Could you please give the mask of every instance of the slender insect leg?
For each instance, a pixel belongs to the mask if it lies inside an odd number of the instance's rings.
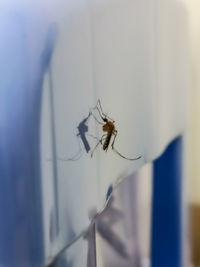
[[[113,132],[114,138],[112,144],[111,143],[111,148],[114,149],[114,145],[116,137],[117,137],[117,133],[118,133],[116,129],[114,133]]]
[[[103,111],[100,99],[98,99],[96,107],[99,113],[101,113],[104,117],[109,119],[114,122],[114,120],[105,114]],[[98,107],[99,104],[99,108]],[[100,110],[98,109],[100,108]]]
[[[92,138],[98,140],[99,141],[101,140],[97,137],[91,134],[86,134],[87,136],[92,137]]]
[[[115,149],[114,145],[116,137],[117,137],[117,133],[118,133],[116,129],[114,133],[113,132],[114,137],[113,141],[111,145],[112,150],[121,157],[128,160],[137,160],[141,158],[141,156],[140,156],[136,158],[128,158],[124,156],[119,152]]]
[[[77,134],[76,136],[78,140],[79,147],[79,151],[72,157],[67,159],[65,158],[58,157],[58,160],[63,161],[75,161],[79,159],[80,159],[83,154],[84,151],[82,146],[81,145],[80,134]]]
[[[99,124],[103,125],[104,123],[99,121],[93,113],[91,110],[90,113]],[[102,117],[101,116],[101,118],[102,118]]]
[[[98,142],[92,151],[91,156],[92,158],[93,156],[93,154],[96,149],[100,143],[101,145],[102,143],[102,141],[106,138],[106,134],[104,134]]]
[[[90,108],[93,110],[97,110],[99,114],[99,115],[104,122],[104,120],[106,118],[103,118],[107,116],[103,113],[102,109],[99,98],[96,105],[94,108]],[[95,118],[100,124],[104,124],[102,123],[101,123]],[[93,115],[95,117],[91,110],[90,111]],[[99,110],[98,103],[100,107],[100,108]]]
[[[102,141],[99,141],[94,148],[91,154],[91,159],[93,156],[93,154],[96,149],[101,142]]]
[[[96,107],[99,111],[100,112],[101,112],[102,115],[106,117],[107,117],[106,114],[104,114],[101,104],[100,99],[98,99],[96,106]],[[101,110],[99,110],[98,106],[99,104],[100,109]]]

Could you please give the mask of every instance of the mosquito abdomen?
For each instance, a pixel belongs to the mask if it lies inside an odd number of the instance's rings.
[[[112,134],[113,133],[109,134],[108,134],[103,145],[103,150],[107,151],[111,138]]]

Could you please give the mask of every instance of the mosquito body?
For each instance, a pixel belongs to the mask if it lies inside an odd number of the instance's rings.
[[[107,134],[105,138],[105,140],[103,144],[103,150],[107,151],[111,140],[112,136],[116,134],[115,126],[113,122],[109,121],[108,121],[102,126],[102,130],[105,132],[107,132]]]
[[[115,149],[114,144],[118,133],[115,127],[115,121],[109,117],[103,112],[100,100],[98,100],[96,105],[90,112],[98,123],[102,125],[102,128],[103,132],[106,132],[106,134],[103,134],[101,138],[93,150],[91,154],[91,158],[92,157],[95,150],[99,144],[102,144],[103,148],[103,150],[107,152],[108,149],[112,138],[113,136],[113,142],[112,140],[111,146],[112,150],[116,153],[121,157],[128,160],[137,160],[141,158],[141,156],[140,156],[136,158],[128,158],[124,156],[119,152]],[[98,120],[94,114],[93,115],[93,110],[97,110],[97,111],[99,115],[102,120],[102,122]]]

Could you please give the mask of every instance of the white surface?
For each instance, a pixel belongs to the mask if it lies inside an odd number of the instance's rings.
[[[199,76],[200,66],[199,62],[200,58],[199,46],[200,40],[200,2],[196,0],[192,0],[190,1],[186,0],[189,15],[190,37],[190,60],[191,72],[190,95],[190,125],[189,129],[190,129],[188,137],[188,161],[189,165],[188,170],[190,179],[188,182],[189,194],[189,198],[190,202],[195,203],[200,203],[200,178],[199,180],[200,174],[199,157],[200,141],[199,143],[200,125],[199,119],[200,111],[200,107],[199,103],[200,99],[200,78]]]
[[[99,145],[92,159],[85,152],[79,161],[69,162],[57,161],[58,176],[60,231],[64,243],[72,240],[69,236],[68,229],[65,224],[69,219],[74,233],[79,234],[89,223],[88,215],[91,209],[101,210],[104,206],[106,193],[109,185],[118,181],[143,165],[159,156],[172,139],[183,132],[186,124],[185,110],[187,82],[187,19],[185,10],[180,1],[132,1],[128,0],[108,1],[90,1],[77,0],[58,3],[54,11],[55,19],[58,30],[58,37],[51,65],[54,96],[56,141],[56,152],[59,157],[69,158],[73,156],[79,148],[76,137],[78,124],[87,116],[90,108],[95,106],[98,99],[100,99],[105,113],[115,120],[118,133],[115,145],[121,153],[130,157],[143,156],[140,160],[133,162],[122,159],[110,149],[106,154]],[[44,188],[50,187],[47,173],[51,172],[51,163],[45,159],[52,158],[52,153],[48,148],[47,137],[50,133],[50,128],[46,127],[45,121],[50,120],[49,109],[47,102],[43,109],[42,132],[42,151],[44,179]],[[89,132],[100,137],[102,132],[95,122],[89,126]],[[46,212],[50,211],[54,205],[48,200],[50,190],[44,200]],[[48,95],[48,77],[46,77],[44,100]]]

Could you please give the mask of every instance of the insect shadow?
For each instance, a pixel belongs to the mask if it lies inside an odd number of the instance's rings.
[[[79,151],[72,157],[67,159],[61,158],[59,158],[59,160],[68,161],[75,161],[79,159],[80,159],[84,152],[84,149],[88,154],[91,149],[90,145],[86,137],[86,133],[87,133],[89,128],[87,124],[89,119],[91,115],[90,112],[87,117],[82,120],[79,124],[77,128],[78,129],[78,133],[76,135],[78,141],[79,147]],[[80,141],[80,139],[82,141],[82,145]],[[83,144],[83,148],[82,146]]]
[[[79,146],[79,151],[72,157],[67,159],[59,158],[60,160],[69,161],[75,161],[79,159],[80,159],[83,154],[84,150],[88,153],[89,153],[91,149],[90,145],[88,141],[88,137],[92,137],[93,139],[97,140],[97,142],[90,155],[93,157],[93,155],[98,146],[101,145],[104,151],[107,152],[107,151],[110,146],[112,150],[121,157],[127,160],[137,160],[141,158],[141,156],[135,157],[137,158],[132,158],[126,157],[119,152],[115,147],[115,142],[118,132],[116,129],[115,125],[115,121],[103,112],[102,106],[100,100],[98,100],[96,106],[90,109],[88,116],[82,120],[79,124],[77,128],[78,132],[76,136],[78,138]],[[89,119],[92,116],[98,124],[102,126],[102,131],[105,132],[100,139],[91,134],[87,133],[89,128],[87,124]],[[82,146],[80,142],[81,139],[84,149]]]

